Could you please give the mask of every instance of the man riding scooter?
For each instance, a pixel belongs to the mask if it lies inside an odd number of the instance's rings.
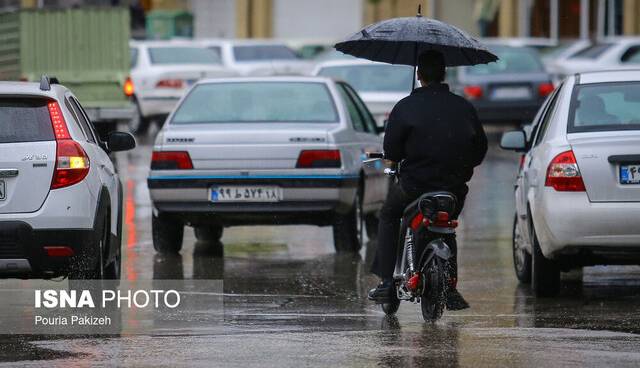
[[[445,59],[439,51],[428,50],[419,55],[417,73],[422,87],[416,89],[407,97],[398,102],[391,112],[385,131],[384,144],[384,157],[393,165],[399,165],[400,181],[390,185],[385,203],[380,213],[377,254],[371,271],[382,279],[380,284],[369,292],[369,299],[379,303],[387,303],[395,291],[392,278],[396,260],[400,223],[405,207],[426,192],[445,191],[453,193],[457,198],[457,208],[452,218],[457,218],[462,209],[468,189],[466,184],[472,177],[474,168],[482,162],[487,150],[487,139],[474,107],[465,99],[450,92],[448,85],[443,83],[445,75]],[[457,289],[457,247],[455,235],[448,235],[446,242],[451,248],[453,257],[450,261],[450,280],[446,307],[450,310],[460,310],[470,307]]]

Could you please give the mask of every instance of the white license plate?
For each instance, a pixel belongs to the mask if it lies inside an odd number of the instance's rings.
[[[0,200],[5,200],[6,198],[6,189],[5,182],[2,180],[0,180]]]
[[[501,88],[497,88],[493,90],[492,98],[501,100],[518,99],[527,99],[531,97],[531,93],[530,88],[526,87],[503,87]]]
[[[620,165],[620,184],[640,184],[640,165]]]
[[[278,202],[282,200],[282,188],[270,186],[220,186],[218,187],[212,187],[209,192],[209,200],[212,202]]]

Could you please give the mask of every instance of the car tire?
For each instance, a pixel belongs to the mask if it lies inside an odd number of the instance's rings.
[[[128,122],[128,128],[130,132],[136,135],[141,135],[146,134],[149,128],[152,119],[143,116],[139,104],[137,100],[134,101],[135,111],[133,116]]]
[[[158,253],[169,254],[179,253],[182,247],[184,231],[184,225],[180,220],[176,219],[169,215],[161,213],[152,215],[152,235],[154,248]]]
[[[512,235],[512,245],[514,268],[517,277],[520,282],[524,284],[530,284],[532,274],[531,267],[532,259],[531,255],[523,246],[523,238],[518,225],[517,213],[514,220]]]
[[[370,214],[366,216],[365,216],[364,220],[367,237],[370,239],[376,239],[378,234],[379,219],[377,214]]]
[[[211,226],[198,226],[194,227],[194,233],[197,240],[203,242],[219,242],[223,234],[223,227],[218,225]]]
[[[360,188],[356,194],[353,205],[347,213],[343,214],[336,214],[334,223],[333,224],[333,230],[334,246],[337,253],[356,253],[361,249],[363,241],[364,224],[364,220],[362,212],[362,194],[361,196],[362,190]]]
[[[549,297],[557,295],[560,289],[560,270],[557,264],[552,260],[546,258],[542,253],[535,229],[533,229],[532,232],[533,245],[532,266],[532,271],[531,280],[532,288],[536,296],[541,297]]]
[[[104,251],[109,248],[110,238],[110,218],[108,210],[107,214],[101,218],[101,226],[98,231],[98,235],[95,241],[97,246],[97,260],[95,265],[90,269],[85,269],[85,265],[82,259],[76,260],[76,263],[72,265],[68,277],[71,280],[101,280],[105,278]]]

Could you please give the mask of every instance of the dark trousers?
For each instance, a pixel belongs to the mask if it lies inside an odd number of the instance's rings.
[[[387,197],[380,213],[380,218],[378,232],[378,239],[377,252],[372,267],[372,272],[378,276],[384,279],[392,278],[397,256],[397,251],[400,228],[400,224],[404,210],[409,204],[418,198],[423,194],[432,191],[437,191],[443,189],[422,190],[413,192],[405,192],[400,185],[394,183],[389,186]],[[454,281],[457,280],[457,245],[455,234],[445,236],[445,240],[451,249],[453,256],[450,262],[450,275]],[[463,207],[468,189],[465,185],[455,190],[448,190],[457,196],[457,208],[452,218],[457,219]]]

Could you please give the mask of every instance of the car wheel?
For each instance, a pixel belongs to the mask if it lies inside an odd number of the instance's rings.
[[[531,266],[532,258],[530,253],[524,248],[524,241],[518,223],[518,219],[516,214],[514,221],[512,236],[512,244],[514,267],[517,278],[521,283],[528,284],[531,282]]]
[[[160,253],[177,253],[181,250],[184,231],[184,226],[182,222],[167,214],[159,213],[156,217],[155,213],[152,217],[152,231],[153,245],[155,250]]]
[[[379,218],[378,218],[377,214],[372,214],[365,216],[364,220],[367,237],[370,239],[375,239],[377,238],[379,222]]]
[[[118,243],[116,251],[115,259],[106,267],[105,272],[105,279],[110,280],[120,280],[121,276],[121,251]]]
[[[214,225],[212,226],[198,226],[194,228],[195,237],[196,237],[198,241],[207,242],[216,242],[220,240],[223,234],[223,226]]]
[[[551,296],[557,295],[560,288],[560,271],[558,265],[552,260],[545,258],[541,250],[537,236],[534,228],[532,231],[533,246],[532,265],[532,277],[531,275],[532,288],[535,294],[540,297]]]
[[[362,246],[363,240],[364,222],[362,210],[362,191],[360,188],[356,194],[352,208],[345,214],[336,214],[333,229],[334,245],[336,252],[347,252],[354,253],[359,251]]]
[[[128,128],[130,132],[137,135],[141,135],[146,133],[150,125],[151,121],[150,119],[143,116],[138,102],[136,101],[134,102],[135,110],[134,115],[128,122]]]
[[[102,220],[102,224],[98,234],[98,239],[96,239],[97,247],[96,263],[91,269],[86,269],[86,264],[84,264],[84,260],[79,259],[71,266],[71,270],[68,276],[70,280],[101,280],[105,278],[104,255],[104,250],[108,248],[110,239],[110,218],[108,212],[107,213]]]

